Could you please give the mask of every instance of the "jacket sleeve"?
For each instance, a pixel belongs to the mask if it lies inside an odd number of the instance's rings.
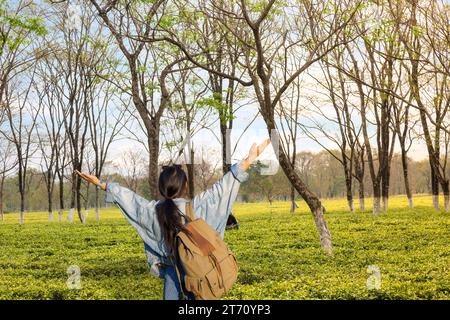
[[[192,203],[196,218],[202,218],[223,237],[227,220],[237,196],[240,184],[248,179],[248,174],[244,171],[240,162],[233,165],[228,173],[227,173],[217,182],[207,190],[194,197]]]
[[[134,228],[144,242],[146,244],[153,249],[160,255],[164,254],[164,249],[161,244],[162,240],[161,231],[156,216],[156,201],[154,200],[150,201],[138,195],[129,189],[122,187],[116,183],[107,183],[106,192],[106,202],[115,203],[128,221]]]

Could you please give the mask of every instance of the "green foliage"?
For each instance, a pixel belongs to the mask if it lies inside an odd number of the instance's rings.
[[[412,27],[412,31],[414,35],[414,36],[418,37],[423,36],[421,35],[425,32],[424,31],[423,27],[419,26],[414,26]]]
[[[35,35],[40,37],[47,34],[47,30],[44,22],[41,17],[36,17],[23,13],[16,13],[11,9],[9,5],[5,0],[0,0],[0,25],[5,25],[9,33],[0,35],[0,48],[6,47],[12,51],[16,50],[19,46],[29,44],[31,41],[31,37]],[[3,54],[4,49],[0,49],[0,55]]]
[[[236,254],[240,265],[238,281],[225,299],[450,299],[450,248],[447,243],[450,233],[449,213],[434,211],[431,207],[431,197],[425,196],[415,198],[416,209],[408,209],[405,197],[393,197],[390,202],[391,209],[377,218],[369,210],[351,214],[346,211],[345,199],[324,201],[327,211],[327,221],[333,237],[334,257],[328,256],[321,251],[315,226],[310,212],[302,201],[295,214],[289,214],[289,203],[285,202],[236,204],[233,211],[241,223],[241,229],[225,232],[225,239]],[[43,213],[27,214],[25,226],[18,225],[18,214],[8,214],[0,225],[0,299],[162,299],[162,280],[150,275],[143,250],[143,245],[137,234],[116,209],[103,209],[101,213],[101,221],[96,223],[91,212],[85,225],[75,222],[71,224],[46,223],[47,216]],[[71,290],[67,288],[67,268],[71,265],[78,265],[81,270],[81,290]],[[369,290],[366,285],[368,277],[367,271],[368,265],[377,265],[381,271],[381,289]]]
[[[210,107],[218,111],[220,120],[223,124],[230,120],[234,119],[234,115],[230,112],[229,106],[224,103],[222,103],[222,97],[221,93],[215,92],[211,97],[207,97],[199,99],[197,102],[197,106],[201,108],[208,107]]]
[[[166,14],[160,19],[159,24],[162,28],[166,29],[170,29],[176,24],[177,20],[175,16]]]

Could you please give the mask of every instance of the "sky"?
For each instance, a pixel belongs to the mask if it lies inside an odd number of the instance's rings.
[[[269,136],[262,117],[258,116],[254,122],[247,128],[248,125],[253,119],[258,112],[258,107],[255,103],[243,106],[234,115],[234,122],[231,137],[232,163],[244,158],[253,142],[259,143]],[[220,162],[221,156],[221,146],[220,141],[216,139],[220,134],[218,122],[216,120],[213,125],[214,134],[209,130],[204,129],[195,134],[193,138],[194,144],[198,154],[202,150],[206,153],[209,161],[214,162]],[[141,143],[134,140],[125,131],[124,135],[127,136],[112,143],[108,159],[117,162],[127,150],[141,150],[145,153]],[[297,151],[305,151],[318,152],[323,150],[319,144],[300,132],[299,133],[297,147]],[[408,155],[415,160],[421,160],[427,157],[427,152],[425,144],[421,141],[416,140],[415,144],[411,148]],[[305,87],[312,87],[317,90],[317,85],[312,78],[305,74],[303,79]],[[263,159],[276,159],[274,149],[270,148],[260,157]],[[320,139],[321,142],[328,147],[335,147],[330,142],[325,139]],[[307,72],[311,72],[317,79],[318,71],[313,67]],[[146,140],[144,134],[137,134],[145,144]],[[300,116],[300,122],[307,123],[305,117]],[[306,99],[302,99],[301,103],[305,105],[309,103]],[[398,141],[395,150],[399,151]],[[165,154],[160,156],[164,160]],[[325,105],[323,110],[327,110]]]
[[[263,118],[258,114],[258,107],[256,103],[251,103],[240,108],[235,112],[233,126],[231,133],[232,164],[233,163],[245,157],[250,147],[254,143],[258,143],[269,137]],[[201,152],[201,149],[208,154],[208,160],[214,163],[221,161],[221,145],[219,140],[216,138],[220,136],[219,124],[216,120],[212,126],[214,134],[209,130],[202,129],[194,135],[192,139],[197,154]],[[116,142],[111,146],[110,159],[119,159],[126,150],[135,149],[142,149],[142,145],[132,139],[125,138]],[[297,147],[298,152],[302,151],[319,152],[323,150],[322,146],[308,137],[299,130],[298,134]],[[416,139],[409,151],[409,157],[415,160],[422,160],[428,157],[425,142]],[[313,87],[317,93],[317,85],[306,73],[303,77],[305,87]],[[268,148],[261,157],[261,159],[277,159],[273,148]],[[324,138],[319,138],[320,142],[328,148],[336,148],[336,145]],[[334,109],[324,106],[322,110],[326,112],[330,111],[329,117],[333,117]],[[299,121],[303,123],[309,123],[307,118],[300,116]],[[369,135],[375,134],[375,127],[370,126],[369,131]],[[399,144],[396,140],[395,152],[400,152]],[[328,125],[329,131],[338,131],[332,125]],[[301,104],[305,105],[310,102],[306,99],[302,99]],[[210,119],[217,120],[214,114]],[[305,95],[311,94],[305,89]],[[164,162],[165,155],[160,156]],[[257,119],[251,122],[257,114]],[[141,141],[146,141],[143,137]],[[372,147],[376,147],[375,142]]]
[[[232,160],[233,163],[245,157],[249,149],[253,143],[258,143],[269,137],[264,121],[260,115],[246,130],[247,126],[257,112],[257,106],[251,105],[241,109],[235,114],[234,125],[231,136]],[[221,146],[216,137],[220,135],[217,121],[215,124],[215,135],[208,130],[200,130],[192,139],[196,152],[199,153],[203,147],[208,156],[208,160],[214,163],[221,160]],[[110,159],[119,159],[124,152],[131,149],[140,149],[144,152],[141,144],[133,139],[120,139],[111,145]],[[299,132],[297,146],[298,151],[304,151],[319,152],[324,149],[316,142]],[[426,146],[422,141],[417,141],[411,147],[408,156],[415,160],[421,160],[427,158],[427,153]],[[273,148],[269,148],[261,155],[260,159],[271,160],[276,159],[275,153]],[[321,142],[328,147],[333,147],[333,144],[322,138]],[[395,151],[400,151],[397,141]]]

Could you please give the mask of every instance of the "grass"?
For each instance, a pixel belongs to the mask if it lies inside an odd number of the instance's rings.
[[[225,239],[236,254],[241,267],[237,283],[223,299],[450,299],[450,214],[431,209],[431,196],[415,197],[415,209],[408,209],[405,197],[391,197],[389,211],[378,217],[372,216],[371,211],[348,213],[345,199],[323,201],[327,209],[326,218],[333,238],[334,254],[331,258],[321,251],[313,219],[305,204],[301,202],[297,213],[290,215],[288,202],[276,202],[271,206],[267,203],[235,204],[234,212],[242,224],[240,229],[226,232]],[[101,210],[101,222],[95,222],[92,210],[85,225],[75,222],[71,224],[48,223],[46,213],[26,213],[25,224],[20,227],[18,214],[5,214],[5,221],[0,223],[0,299],[162,299],[162,281],[149,273],[140,239],[116,208]],[[68,289],[66,282],[68,278],[67,268],[72,265],[80,266],[81,273],[81,289]],[[377,290],[369,290],[367,285],[369,265],[379,266],[381,273],[381,287]],[[367,209],[372,204],[367,200]]]

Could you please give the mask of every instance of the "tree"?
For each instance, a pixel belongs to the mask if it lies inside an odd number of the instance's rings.
[[[97,177],[101,177],[111,144],[121,131],[126,123],[127,119],[125,116],[126,112],[124,108],[120,108],[120,102],[114,99],[115,95],[109,82],[103,81],[93,97],[91,95],[91,107],[87,109],[88,115],[88,120],[90,136],[90,142],[94,155],[93,174]],[[95,201],[96,219],[98,222],[100,218],[99,207],[100,205],[99,190],[97,187],[95,193]],[[96,64],[94,68],[101,68],[101,64]],[[103,70],[98,70],[97,73],[105,71]],[[105,57],[106,53],[101,56]],[[88,183],[87,188],[90,187]],[[95,41],[100,41],[96,39]]]
[[[172,100],[168,109],[163,123],[165,129],[161,130],[165,141],[164,146],[171,153],[170,158],[180,162],[183,153],[187,170],[188,186],[188,194],[191,199],[195,196],[195,151],[192,139],[206,125],[210,111],[201,104],[201,98],[207,90],[207,86],[195,72],[192,66],[189,62],[182,62],[177,73],[170,73],[171,83],[173,83]],[[185,145],[180,151],[180,144]]]
[[[35,152],[33,136],[34,130],[39,112],[39,108],[35,109],[30,106],[30,101],[28,100],[34,79],[35,69],[29,79],[22,79],[26,81],[22,87],[17,83],[14,86],[17,93],[9,91],[9,85],[6,86],[5,95],[5,110],[7,121],[7,125],[5,130],[0,130],[4,137],[14,145],[17,157],[18,174],[18,186],[20,197],[20,224],[24,224],[24,217],[26,196],[26,185],[27,171],[31,157]],[[12,82],[10,79],[9,83],[11,86]]]
[[[63,148],[63,144],[66,142],[64,138],[64,117],[68,114],[65,114],[63,109],[59,107],[57,100],[55,98],[55,93],[51,89],[51,83],[44,74],[44,70],[40,70],[41,77],[39,83],[33,84],[37,97],[37,109],[38,119],[39,123],[36,127],[36,134],[38,139],[38,143],[40,151],[40,166],[43,173],[44,181],[46,186],[48,205],[49,222],[53,222],[53,195],[58,166],[58,158],[62,156],[60,153]],[[61,219],[61,209],[59,213],[60,221]]]
[[[286,142],[287,153],[289,156],[292,167],[293,167],[295,171],[297,159],[297,146],[299,126],[299,119],[302,108],[301,99],[301,91],[302,83],[300,79],[297,79],[293,81],[291,88],[286,95],[285,103],[282,98],[280,101],[280,107],[276,111],[279,115],[279,122],[282,129],[281,133],[282,133]],[[291,185],[290,192],[291,205],[290,212],[293,213],[298,206],[295,200],[295,189],[293,185]],[[285,72],[283,79],[286,79],[287,76]]]
[[[241,1],[229,11],[223,12],[223,16],[210,16],[221,22],[221,26],[238,38],[243,58],[241,62],[251,80],[251,84],[258,102],[260,112],[270,133],[277,129],[274,115],[282,96],[295,80],[311,65],[340,44],[336,37],[349,23],[353,19],[354,13],[353,3],[337,3],[334,12],[336,13],[332,20],[324,18],[326,8],[332,4],[326,1],[320,1],[314,4],[307,2],[297,2],[294,7],[285,8],[279,5],[275,5],[275,1],[271,0],[267,3],[248,3]],[[308,205],[313,215],[320,237],[320,243],[327,253],[332,253],[331,236],[323,215],[325,210],[318,197],[312,193],[296,172],[282,143],[279,152],[279,161],[282,168],[287,177]],[[288,59],[300,59],[295,68],[289,71],[285,80],[274,84],[274,79],[286,65]],[[220,9],[217,1],[211,1],[211,6]],[[207,7],[202,9],[205,15],[211,14]],[[284,51],[281,47],[289,47],[289,52]],[[284,25],[276,25],[278,21],[283,21]],[[307,53],[302,57],[301,52]],[[350,7],[347,11],[344,6]]]
[[[19,192],[21,197],[20,223],[24,223],[25,197],[25,181],[29,157],[32,153],[31,146],[31,136],[35,124],[28,125],[24,124],[24,113],[29,106],[26,99],[30,91],[33,74],[27,79],[23,74],[29,70],[33,63],[45,53],[34,46],[36,39],[46,34],[46,30],[40,15],[30,2],[22,1],[16,2],[12,8],[6,1],[0,0],[0,106],[6,118],[6,130],[0,130],[6,139],[14,144],[17,154]],[[26,98],[14,99],[20,89]],[[30,113],[31,121],[36,116]]]
[[[131,148],[124,151],[119,161],[115,165],[119,172],[122,172],[125,181],[125,185],[132,191],[137,192],[139,180],[145,173],[145,169],[144,162],[145,164],[145,159],[143,151],[138,149]]]
[[[62,183],[66,166],[70,165],[71,189],[70,210],[67,220],[72,222],[75,209],[80,221],[84,223],[84,217],[82,211],[81,179],[73,171],[82,170],[85,150],[90,137],[89,132],[89,117],[97,110],[94,105],[103,88],[98,74],[99,70],[104,70],[109,58],[103,35],[104,31],[96,22],[96,14],[87,6],[83,6],[83,15],[80,11],[79,22],[73,25],[67,18],[64,4],[51,7],[55,20],[52,31],[53,38],[49,40],[48,44],[52,49],[52,54],[47,61],[44,71],[48,73],[49,84],[64,117],[63,118],[65,135],[68,146],[64,146],[56,165],[60,186],[60,197],[63,193],[63,187]],[[61,197],[60,200],[60,211],[64,205]]]
[[[17,162],[14,153],[14,145],[8,140],[4,139],[0,139],[0,221],[4,221],[3,202],[4,190],[4,186],[5,180],[9,173],[13,171],[17,164]],[[0,113],[0,124],[2,117]]]
[[[158,60],[153,60],[153,67],[149,76],[147,67],[150,63],[149,59],[152,53],[152,45],[140,40],[144,38],[152,38],[155,33],[157,24],[161,22],[160,11],[164,10],[165,1],[159,0],[148,3],[143,2],[129,3],[121,3],[116,1],[108,2],[102,5],[97,0],[90,0],[99,16],[114,38],[117,45],[127,62],[127,66],[130,77],[128,82],[134,107],[138,114],[145,130],[149,155],[148,168],[148,178],[150,189],[150,196],[155,200],[158,196],[157,178],[158,174],[158,161],[160,142],[160,124],[161,118],[168,104],[170,95],[165,83],[167,76],[172,68],[183,59],[175,58],[168,62],[159,55]],[[159,102],[155,103],[157,89],[153,80],[155,76],[158,80],[160,89]],[[164,58],[173,58],[170,54]],[[166,66],[161,68],[161,63]]]
[[[449,34],[441,33],[439,29],[448,27],[448,4],[437,1],[432,1],[425,6],[415,0],[403,3],[391,4],[390,9],[396,23],[396,31],[403,45],[408,57],[408,63],[404,64],[409,80],[411,94],[418,107],[423,137],[427,147],[431,171],[431,179],[434,207],[438,210],[438,183],[440,184],[444,194],[444,206],[446,211],[450,211],[450,180],[447,170],[447,165],[449,141],[449,129],[448,125],[450,104],[450,98],[448,93],[450,61],[443,56],[448,55],[448,49],[450,42]],[[441,156],[441,145],[443,145],[445,152]]]
[[[403,82],[399,87],[399,94],[405,98],[404,100],[393,99],[393,108],[392,110],[393,114],[391,118],[393,129],[396,133],[400,145],[403,174],[403,178],[406,194],[410,208],[414,207],[413,197],[410,184],[410,179],[408,157],[408,153],[415,139],[413,135],[413,128],[415,128],[417,124],[416,120],[412,121],[412,112],[415,111],[411,107],[410,101],[413,99],[409,89],[408,92],[403,93],[404,87]],[[402,73],[403,67],[401,67],[396,72]],[[401,79],[403,75],[399,74],[398,78]],[[409,102],[405,102],[405,100],[409,100]]]
[[[305,123],[300,125],[306,135],[311,139],[317,143],[341,164],[344,173],[347,201],[350,212],[354,212],[353,193],[353,177],[357,179],[361,189],[364,176],[364,170],[360,171],[364,166],[363,158],[359,156],[362,151],[362,142],[360,141],[361,131],[361,127],[357,120],[358,109],[354,102],[355,92],[355,88],[348,84],[349,80],[340,70],[345,62],[345,48],[338,48],[328,55],[323,57],[320,66],[322,72],[321,76],[310,75],[315,81],[314,86],[323,89],[313,89],[312,93],[309,97],[309,106],[307,109],[311,116],[304,116],[309,120]],[[364,192],[359,192],[360,208],[364,209]],[[323,140],[332,143],[333,147],[328,147]],[[331,65],[335,65],[340,68],[332,68]],[[339,153],[336,152],[336,147]],[[325,99],[321,98],[323,95]]]
[[[346,45],[346,54],[350,62],[348,66],[334,65],[336,69],[352,79],[357,88],[357,96],[359,100],[359,110],[364,146],[364,151],[367,156],[368,167],[372,185],[374,201],[373,208],[373,215],[380,215],[380,200],[383,199],[383,209],[387,211],[389,194],[390,165],[394,150],[396,132],[390,129],[394,97],[385,93],[385,89],[393,91],[395,80],[394,75],[395,61],[394,56],[399,50],[395,40],[391,36],[393,29],[391,22],[387,18],[382,5],[367,3],[365,10],[360,12],[357,17],[359,22],[356,28],[362,35],[357,41]],[[372,134],[375,139],[370,139]]]

